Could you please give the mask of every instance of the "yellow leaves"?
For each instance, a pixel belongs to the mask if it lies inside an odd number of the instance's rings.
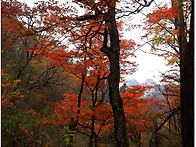
[[[106,23],[105,26],[105,27],[108,31],[111,25],[110,23]]]
[[[161,37],[160,39],[159,36],[155,35],[154,36],[151,40],[151,51],[154,51],[156,47],[157,46],[161,43],[162,39],[161,41]]]
[[[180,36],[178,36],[178,29],[175,29],[175,23],[174,19],[178,18],[179,16],[179,14],[177,12],[178,9],[176,5],[169,8],[167,5],[165,5],[156,10],[151,14],[149,14],[147,15],[146,26],[143,28],[149,32],[143,37],[147,38],[149,34],[150,35],[153,35],[152,42],[152,46],[151,50],[155,50],[153,49],[157,47],[155,46],[164,45],[168,45],[176,43],[176,39]]]
[[[177,62],[178,64],[179,60],[177,59],[170,59],[172,60],[168,60],[168,65],[173,64]]]

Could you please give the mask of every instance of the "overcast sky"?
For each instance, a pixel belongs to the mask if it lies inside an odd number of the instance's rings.
[[[161,73],[163,73],[168,69],[166,65],[167,63],[167,61],[162,57],[151,54],[148,54],[143,52],[139,50],[138,49],[135,53],[137,57],[136,56],[136,61],[138,65],[138,70],[134,73],[132,75],[128,75],[127,78],[128,79],[135,78],[138,82],[143,83],[144,83],[146,79],[152,79],[156,82],[158,83],[161,79]],[[145,33],[143,29],[142,31],[142,28],[137,28],[139,29],[133,29],[129,32],[125,32],[127,33],[125,35],[127,39],[132,39],[137,42],[136,43],[140,44],[144,44],[146,40],[142,40],[141,37]],[[131,16],[133,17],[131,23],[140,24],[145,17],[143,14],[135,14]],[[147,14],[152,11],[154,3],[152,3],[151,7],[147,8],[144,8],[143,13]],[[141,48],[140,49],[146,52],[149,52],[151,48],[150,45],[146,45]],[[155,0],[155,1],[157,4],[162,3],[162,5],[168,3],[168,0],[164,0],[160,1],[161,0]]]
[[[145,82],[146,79],[152,79],[156,82],[158,83],[161,79],[161,73],[163,73],[169,68],[166,66],[167,62],[163,57],[145,53],[139,50],[138,49],[135,53],[137,57],[135,61],[139,64],[137,72],[134,73],[134,74],[127,76],[127,79],[134,78],[139,82],[141,83]],[[134,29],[129,32],[126,32],[127,35],[126,35],[128,39],[132,39],[136,41],[137,43],[142,44],[147,40],[141,40],[141,36],[144,35],[144,31],[140,28],[136,29]],[[137,23],[140,24],[141,23],[143,18],[144,18],[144,15],[140,14],[136,14],[138,15],[133,15],[133,22],[137,24]],[[145,8],[143,12],[143,13],[147,14],[152,11],[154,3],[152,3],[152,4],[149,8]],[[165,0],[159,1],[161,0],[155,0],[155,3],[159,4],[160,3],[163,5],[168,3],[169,1],[170,0]],[[141,50],[148,52],[149,52],[151,48],[149,45],[146,45],[141,48]]]
[[[166,65],[167,61],[166,61],[161,57],[155,55],[147,54],[139,50],[138,49],[135,53],[137,57],[136,57],[135,61],[136,61],[138,65],[138,70],[134,73],[131,75],[129,75],[125,78],[128,79],[135,78],[138,82],[142,83],[145,82],[146,79],[152,79],[156,82],[158,83],[161,80],[160,75],[165,72],[167,68]],[[127,39],[132,39],[136,41],[136,43],[142,44],[146,41],[145,40],[141,40],[140,36],[144,35],[144,31],[140,28],[141,29],[133,29],[129,32],[125,32],[127,33],[125,35]],[[143,18],[142,14],[136,15],[134,13],[132,22],[136,24],[141,22]],[[27,5],[32,6],[34,2],[38,1],[36,0],[21,0],[19,1],[27,3]],[[146,45],[141,48],[141,49],[147,52],[150,50],[150,46],[148,45]],[[156,3],[163,3],[163,4],[168,2],[168,0],[164,0],[160,1],[161,0],[155,0]],[[150,11],[150,9],[146,7],[144,13],[146,13]],[[60,0],[60,2],[63,2],[63,0]],[[152,7],[153,6],[149,7],[152,8]],[[80,14],[82,13],[81,11]]]

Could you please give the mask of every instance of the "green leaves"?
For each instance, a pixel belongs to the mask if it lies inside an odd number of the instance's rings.
[[[22,63],[18,62],[16,64],[17,67],[22,67],[23,66]]]
[[[66,125],[63,129],[66,134],[64,135],[65,139],[67,145],[72,145],[72,137],[74,137],[74,134],[73,134],[75,131],[70,130]]]
[[[9,75],[6,77],[10,80],[12,80],[16,77],[13,75]]]
[[[92,120],[88,120],[89,123],[92,123]]]
[[[30,73],[28,73],[24,76],[27,77],[31,76],[31,74],[35,69],[35,67],[31,66],[29,67],[28,68],[28,69]]]
[[[6,80],[6,76],[2,76],[1,79],[2,82]]]
[[[34,118],[36,122],[40,123],[43,122],[43,119],[39,117],[35,116]]]
[[[43,113],[47,113],[48,112],[48,108],[46,107],[44,107],[41,111],[42,115]]]
[[[9,83],[14,86],[15,85],[19,82],[19,80],[15,80],[15,75],[5,75],[1,77],[1,81],[5,83],[3,84],[8,83]]]
[[[31,76],[30,75],[30,73],[28,73],[24,76],[27,77]]]
[[[31,66],[32,67],[28,67],[28,69],[31,73],[32,72],[35,70],[35,67]]]

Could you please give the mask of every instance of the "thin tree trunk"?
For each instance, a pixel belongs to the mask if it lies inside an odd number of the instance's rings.
[[[95,118],[93,115],[91,118],[92,123],[91,121],[91,133],[90,138],[89,147],[96,147],[95,144]],[[93,112],[94,110],[96,101],[94,101],[94,96],[92,91],[93,108]]]
[[[91,121],[92,121],[91,124],[91,133],[90,138],[89,147],[95,147],[95,141],[94,138],[95,140],[94,136],[95,138],[94,133],[95,129],[94,131],[95,120],[93,115]]]
[[[72,118],[72,122],[70,123],[69,128],[71,131],[75,131],[78,124],[80,111],[81,103],[82,95],[84,87],[85,80],[86,76],[86,72],[84,72],[86,71],[82,72],[82,80],[80,90],[78,97],[78,104],[77,117],[76,118]],[[73,136],[71,136],[71,143],[73,143]]]

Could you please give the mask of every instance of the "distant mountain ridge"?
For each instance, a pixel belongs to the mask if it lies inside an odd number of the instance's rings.
[[[156,85],[156,82],[151,79],[146,79],[144,83],[146,85]]]
[[[126,84],[129,88],[129,86],[138,85],[156,85],[156,82],[151,79],[146,79],[144,83],[142,83],[138,82],[135,78],[130,78],[132,79],[127,80],[127,84]]]
[[[129,87],[129,86],[138,85],[142,85],[142,84],[138,82],[135,78],[132,78],[128,80],[126,85]]]
[[[164,90],[164,86],[162,85],[157,85],[157,84],[154,80],[150,79],[146,79],[144,83],[140,83],[134,78],[127,80],[127,84],[126,82],[127,87],[129,87],[135,85],[149,85],[153,86],[153,88],[145,91],[144,97],[143,95],[142,98],[150,98],[156,95],[156,99],[162,99],[163,97],[163,96],[160,91],[161,90],[163,91]]]

